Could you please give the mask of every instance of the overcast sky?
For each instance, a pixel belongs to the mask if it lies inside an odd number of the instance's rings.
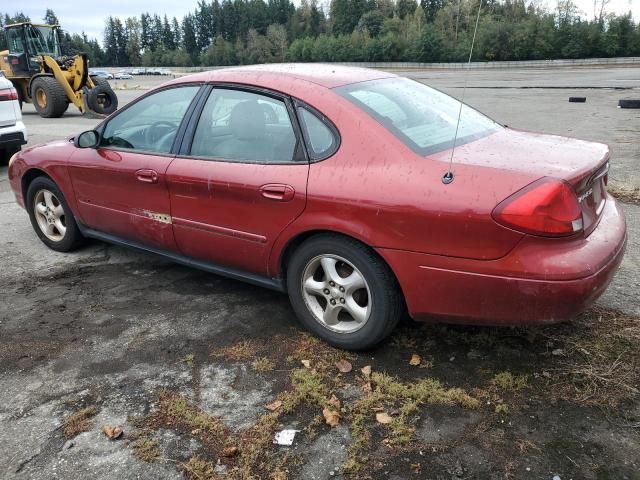
[[[195,8],[198,0],[112,0],[103,3],[85,4],[76,0],[21,0],[17,2],[4,2],[0,9],[5,13],[14,13],[11,9],[21,10],[34,21],[41,21],[47,7],[52,8],[56,14],[65,30],[76,33],[84,32],[90,37],[96,37],[101,43],[103,35],[105,16],[111,15],[123,18],[129,16],[136,16],[143,12],[156,13],[163,17],[165,13],[170,17],[176,16],[179,20],[188,12]],[[624,13],[629,12],[629,0],[612,0],[607,8],[607,12]],[[573,0],[589,18],[593,16],[593,0]],[[637,22],[640,17],[640,0],[633,0],[632,13]],[[543,0],[552,10],[556,5],[556,0]]]

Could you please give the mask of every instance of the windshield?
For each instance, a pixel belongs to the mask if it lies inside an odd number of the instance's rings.
[[[460,105],[459,101],[439,91],[417,82],[404,78],[389,78],[352,84],[334,90],[369,114],[415,152],[421,155],[426,155],[453,147]],[[460,116],[460,122],[456,145],[461,145],[486,136],[501,128],[498,124],[470,107],[463,105]]]
[[[25,31],[29,52],[32,55],[48,55],[56,57],[61,55],[58,37],[56,29],[44,26],[37,26],[27,25]]]

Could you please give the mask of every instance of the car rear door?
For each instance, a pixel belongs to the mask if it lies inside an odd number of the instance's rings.
[[[101,139],[98,148],[77,149],[69,160],[69,171],[78,204],[78,215],[85,226],[123,239],[127,239],[160,249],[175,250],[176,246],[172,230],[170,205],[166,171],[174,157],[175,146],[179,141],[179,132],[201,86],[192,84],[163,89],[142,98],[121,111],[109,120],[101,129]]]
[[[296,118],[289,99],[271,92],[237,87],[215,87],[196,113],[191,127],[187,131],[181,150],[167,171],[175,238],[179,249],[185,255],[213,263],[262,275],[272,274],[267,267],[270,250],[276,238],[284,228],[303,212],[306,202],[306,190],[309,167]]]

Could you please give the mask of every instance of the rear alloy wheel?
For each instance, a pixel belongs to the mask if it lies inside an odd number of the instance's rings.
[[[334,346],[355,350],[371,348],[389,335],[403,314],[403,300],[394,276],[385,263],[370,249],[357,241],[337,235],[326,234],[313,237],[302,244],[293,254],[287,269],[287,284],[291,303],[300,321],[310,330]]]
[[[42,76],[36,78],[32,81],[31,88],[32,101],[39,115],[44,118],[56,118],[62,116],[67,109],[68,105],[68,99],[64,89],[53,76]]]
[[[341,333],[351,333],[363,328],[370,316],[371,312],[370,292],[369,287],[361,272],[345,259],[332,253],[314,257],[307,265],[303,274],[301,287],[305,304],[314,317],[316,321],[329,330]]]
[[[33,228],[41,240],[49,247],[55,250],[64,252],[74,250],[83,240],[74,217],[69,208],[64,197],[54,182],[47,177],[37,177],[29,186],[27,194],[28,210]]]

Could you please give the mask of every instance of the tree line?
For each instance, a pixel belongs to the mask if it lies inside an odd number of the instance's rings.
[[[297,7],[289,0],[199,0],[196,8],[181,19],[147,13],[123,19],[111,16],[106,18],[103,45],[83,34],[63,34],[63,47],[70,55],[84,50],[89,56],[92,65],[117,66],[212,66],[290,61],[333,62],[389,61],[456,62],[467,61],[480,0],[389,0],[332,0],[327,13],[313,0],[305,0]],[[473,57],[474,61],[606,57],[640,55],[640,24],[635,23],[630,15],[606,14],[607,0],[595,0],[593,18],[585,19],[572,0],[560,0],[556,9],[549,11],[532,2],[521,0],[483,0]],[[19,12],[13,16],[0,16],[4,23],[29,19]],[[44,20],[51,24],[58,21],[53,11],[47,10]]]

